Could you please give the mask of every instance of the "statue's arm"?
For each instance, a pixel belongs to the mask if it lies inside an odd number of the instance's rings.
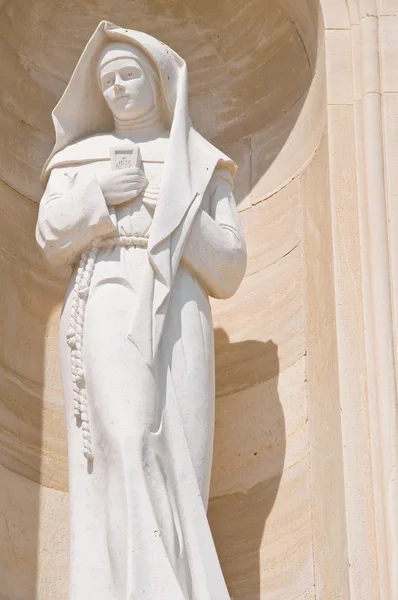
[[[184,249],[183,262],[201,282],[212,297],[219,298],[227,298],[233,295],[239,287],[245,272],[247,259],[244,236],[232,190],[231,179],[226,171],[219,169],[214,175],[209,187],[210,199],[208,206],[203,206],[196,218]]]
[[[52,265],[57,266],[73,263],[84,249],[88,247],[94,238],[111,234],[116,231],[116,224],[111,217],[99,183],[94,177],[85,177],[76,175],[77,171],[70,168],[55,168],[51,173],[47,187],[40,203],[38,219],[36,230],[36,239],[47,259]]]

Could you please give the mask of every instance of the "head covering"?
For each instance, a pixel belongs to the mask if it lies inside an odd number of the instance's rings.
[[[234,175],[237,167],[229,158],[209,143],[194,130],[188,113],[188,80],[186,63],[177,53],[160,41],[145,33],[122,28],[103,20],[90,39],[81,56],[64,93],[52,114],[56,137],[54,147],[43,169],[42,180],[45,184],[53,167],[73,161],[73,144],[78,140],[100,133],[114,132],[113,116],[103,97],[97,81],[98,62],[101,51],[112,42],[120,42],[138,47],[148,59],[156,74],[170,121],[170,137],[158,202],[151,228],[148,247],[149,259],[153,269],[152,314],[149,337],[143,334],[142,319],[130,333],[130,338],[140,349],[150,363],[153,359],[159,343],[167,308],[169,295],[182,253],[184,242],[215,168],[220,162]]]
[[[102,68],[112,61],[125,58],[132,59],[140,64],[142,64],[146,70],[150,70],[156,79],[159,75],[159,74],[153,61],[139,49],[137,45],[133,45],[130,43],[122,42],[118,42],[109,42],[102,50],[99,55],[97,63],[97,77],[99,78],[101,68]]]

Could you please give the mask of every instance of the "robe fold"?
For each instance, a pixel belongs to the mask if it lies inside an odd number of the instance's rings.
[[[202,138],[193,128],[188,115],[186,62],[164,44],[148,35],[101,22],[85,49],[64,94],[53,113],[57,141],[42,173],[46,190],[40,204],[36,238],[48,260],[55,265],[72,265],[73,271],[62,312],[60,330],[60,360],[67,424],[70,495],[70,571],[69,600],[229,600],[228,594],[206,517],[210,478],[214,423],[215,384],[213,327],[208,296],[227,298],[235,292],[244,276],[246,257],[244,238],[232,192],[232,178],[236,167],[227,157]],[[109,132],[114,124],[95,81],[96,56],[105,43],[117,40],[138,45],[154,63],[170,118],[170,136],[155,210],[147,207],[145,194],[122,206],[108,208],[97,175],[110,168],[109,147],[115,140]],[[147,247],[102,247],[97,254],[85,308],[82,351],[94,460],[88,463],[83,455],[81,433],[74,416],[70,349],[65,336],[70,325],[71,305],[79,257],[95,239],[126,235],[148,238]]]
[[[225,600],[229,598],[206,518],[210,478],[214,421],[214,359],[212,322],[208,296],[225,297],[234,292],[244,272],[245,255],[242,233],[231,189],[230,177],[226,169],[217,169],[212,177],[185,243],[181,261],[174,281],[156,362],[150,368],[127,335],[137,310],[141,310],[146,278],[152,274],[147,248],[123,248],[100,249],[91,283],[84,324],[84,361],[95,459],[90,470],[82,452],[81,435],[73,414],[70,350],[66,342],[76,268],[69,286],[61,319],[60,338],[60,359],[67,420],[71,523],[70,546],[70,600],[129,600],[143,597],[153,600]],[[104,162],[54,168],[41,203],[37,228],[37,239],[49,261],[57,265],[73,263],[84,247],[97,237],[118,235],[118,220],[114,210],[108,209],[94,174],[110,165]],[[151,216],[142,203],[139,210],[132,212],[129,232],[124,219],[124,233],[149,236]]]

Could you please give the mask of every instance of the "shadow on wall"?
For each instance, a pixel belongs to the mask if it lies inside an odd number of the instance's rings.
[[[51,272],[39,254],[33,237],[38,206],[24,198],[40,199],[39,172],[54,142],[50,115],[89,36],[102,17],[150,33],[166,42],[188,60],[193,119],[201,133],[221,146],[240,165],[235,196],[239,204],[272,165],[289,140],[299,118],[311,84],[314,61],[294,24],[301,12],[316,12],[317,0],[245,0],[196,3],[192,0],[163,3],[158,0],[126,0],[65,3],[58,0],[47,2],[0,1],[2,42],[0,54],[7,71],[7,103],[0,110],[11,144],[2,145],[0,165],[0,185],[0,273],[3,287],[0,302],[0,328],[4,342],[0,346],[0,600],[32,600],[46,594],[57,596],[66,556],[63,518],[59,516],[56,492],[46,501],[47,488],[61,491],[66,474],[63,412],[58,404],[59,384],[56,367],[57,323],[55,308],[61,302],[66,284],[55,269]],[[228,464],[229,488],[249,490],[215,497],[210,502],[209,517],[230,592],[235,598],[257,600],[260,596],[260,543],[277,494],[285,455],[285,423],[277,392],[279,362],[276,344],[249,340],[230,344],[225,331],[216,329],[218,406],[227,407],[232,398],[224,392],[228,386],[243,395],[233,400],[237,415],[231,424],[220,418],[216,428],[216,445],[229,438],[242,458],[242,471],[233,460]],[[269,436],[276,442],[256,457],[236,434],[253,400],[253,409],[264,428],[264,438]],[[240,485],[245,461],[260,468],[269,463],[268,478],[252,487]],[[317,46],[316,16],[305,27],[313,47]],[[233,356],[233,372],[223,369],[223,361]],[[256,386],[267,379],[269,386],[256,397]],[[39,544],[40,506],[41,510],[40,538],[51,540],[51,548]],[[25,55],[38,69],[27,69]],[[214,475],[223,467],[217,463]],[[44,488],[40,502],[40,482]]]
[[[239,456],[240,469],[231,474],[231,465],[225,465],[222,460],[216,460],[213,466],[213,481],[218,478],[223,469],[227,467],[233,487],[238,490],[245,487],[239,484],[247,464],[253,471],[253,461],[260,460],[268,463],[255,465],[254,469],[269,472],[269,477],[244,492],[237,492],[211,498],[208,514],[214,539],[230,594],[234,598],[244,598],[248,600],[260,600],[261,594],[260,550],[266,524],[277,495],[284,465],[286,444],[285,419],[278,394],[279,361],[277,345],[270,340],[266,343],[253,340],[230,343],[224,329],[215,329],[216,366],[232,355],[231,363],[239,362],[239,382],[247,387],[253,386],[249,394],[239,394],[240,404],[230,409],[234,411],[231,419],[216,418],[222,401],[224,412],[229,410],[228,404],[235,401],[234,396],[218,397],[216,408],[215,447],[232,446],[235,456]],[[240,424],[250,419],[251,412],[260,425],[255,432],[258,451],[253,452],[253,443],[247,444],[247,439],[239,435]],[[255,356],[257,361],[255,369],[257,384],[267,382],[266,386],[257,386],[253,381],[253,366],[252,361]],[[245,378],[245,364],[250,366]],[[217,392],[221,386],[217,380]],[[231,378],[236,377],[232,371]]]
[[[56,489],[56,483],[46,476],[46,466],[51,462],[53,472],[62,477],[64,457],[62,449],[64,423],[57,419],[54,403],[57,375],[56,369],[49,365],[49,335],[54,329],[54,308],[62,298],[64,290],[63,282],[48,271],[34,241],[34,230],[37,217],[37,206],[10,190],[2,195],[0,206],[0,273],[2,289],[0,300],[0,534],[0,600],[35,600],[39,583],[39,556],[40,483]],[[43,413],[51,424],[51,431],[46,438],[53,440],[50,457],[43,469],[42,454]],[[63,525],[55,528],[51,535],[53,556],[57,557],[64,529]],[[46,510],[46,523],[42,524],[41,539],[45,539],[45,532],[53,516]],[[46,384],[50,389],[45,403],[43,397]],[[60,565],[57,558],[53,563],[54,570]]]

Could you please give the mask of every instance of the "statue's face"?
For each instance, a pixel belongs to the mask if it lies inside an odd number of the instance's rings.
[[[110,109],[115,117],[120,120],[133,120],[143,115],[151,109],[154,105],[155,100],[150,78],[136,61],[132,58],[115,58],[100,68],[99,73],[100,84],[103,95]]]

